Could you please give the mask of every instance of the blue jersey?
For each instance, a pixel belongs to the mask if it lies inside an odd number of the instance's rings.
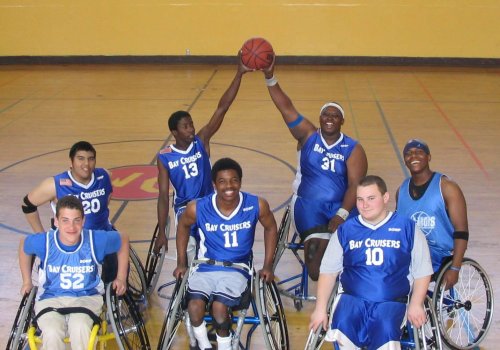
[[[92,174],[90,182],[86,185],[80,183],[73,178],[70,171],[64,172],[54,176],[56,191],[56,198],[59,199],[67,195],[72,195],[80,199],[83,206],[85,219],[84,228],[100,230],[112,230],[112,226],[109,220],[109,211],[108,204],[110,196],[112,192],[112,183],[109,175],[103,168],[96,168]]]
[[[415,236],[415,224],[405,216],[390,213],[383,221],[375,226],[365,222],[361,216],[348,220],[337,229],[338,239],[343,251],[343,268],[340,278],[343,290],[348,294],[368,300],[377,302],[388,301],[402,301],[410,293],[410,282],[409,278],[413,247]]]
[[[300,197],[326,202],[334,202],[341,203],[348,186],[348,174],[346,162],[358,142],[351,138],[341,133],[339,139],[333,145],[328,145],[323,138],[319,129],[317,132],[310,136],[302,147],[298,152],[299,163],[295,180],[293,185],[295,193]]]
[[[121,239],[119,233],[115,231],[94,231],[83,229],[81,233],[81,239],[79,243],[73,246],[66,246],[61,243],[58,237],[59,231],[55,230],[28,236],[24,244],[24,252],[29,255],[37,255],[41,260],[39,275],[39,282],[38,299],[44,299],[62,296],[74,297],[101,294],[105,291],[100,276],[100,266],[105,255],[117,252],[121,245]]]
[[[157,156],[169,174],[170,181],[174,189],[174,212],[186,205],[189,201],[206,196],[214,192],[211,177],[211,166],[209,157],[200,138],[197,135],[186,151],[177,149],[173,144],[161,150]]]
[[[230,216],[223,215],[218,209],[216,203],[216,194],[211,195],[197,200],[196,207],[197,226],[200,237],[200,246],[198,254],[198,259],[211,259],[219,261],[223,261],[248,264],[252,258],[252,250],[255,234],[255,228],[259,218],[259,202],[258,197],[248,193],[240,192],[240,201],[238,205]],[[198,271],[208,271],[226,269],[224,267],[202,264]]]
[[[397,210],[400,214],[411,218],[423,232],[427,239],[431,255],[434,271],[438,270],[441,264],[443,258],[451,255],[454,246],[453,233],[455,230],[446,210],[445,203],[441,190],[441,179],[443,174],[436,172],[424,194],[419,200],[411,199],[409,186],[410,178],[406,179],[401,186],[398,195]]]

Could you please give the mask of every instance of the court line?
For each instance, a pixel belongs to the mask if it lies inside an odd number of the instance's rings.
[[[487,180],[490,180],[490,176],[482,163],[479,158],[460,132],[454,125],[451,120],[451,119],[435,99],[431,93],[421,80],[420,80],[416,74],[413,75],[415,79],[429,98],[441,116],[449,126],[455,135],[465,148],[474,161],[481,171]]]

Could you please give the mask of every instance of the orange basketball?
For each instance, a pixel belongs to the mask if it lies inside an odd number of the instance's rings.
[[[274,56],[274,52],[272,46],[266,39],[258,37],[248,39],[243,45],[242,48],[241,59],[243,64],[247,67],[251,69],[263,69],[268,68],[271,64],[273,60]]]

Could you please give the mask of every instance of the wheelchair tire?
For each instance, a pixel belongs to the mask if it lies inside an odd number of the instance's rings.
[[[15,318],[13,326],[11,330],[6,348],[8,350],[20,350],[28,348],[28,341],[27,332],[34,314],[34,310],[35,296],[37,291],[37,287],[33,287],[30,293],[25,294],[22,299],[18,310]]]
[[[320,349],[325,340],[326,332],[321,325],[314,333],[311,329],[307,340],[305,350],[315,350]],[[333,314],[333,308],[336,297],[338,293],[339,284],[338,279],[333,288],[328,301],[327,313],[328,317],[328,325],[330,326],[332,322]]]
[[[273,271],[275,271],[278,263],[284,251],[286,250],[288,241],[288,236],[292,218],[291,213],[290,205],[288,205],[283,215],[278,231],[278,241],[275,252],[273,260]]]
[[[106,300],[107,316],[116,339],[116,342],[120,350],[133,350],[137,349],[146,350],[150,350],[150,345],[144,322],[128,290],[123,296],[117,296],[112,287],[112,283],[109,283],[106,288]]]
[[[286,319],[282,303],[280,298],[279,291],[274,281],[270,285],[257,276],[256,291],[256,302],[259,319],[267,349],[278,350],[288,350],[290,347]]]
[[[451,267],[452,261],[444,265],[437,277],[433,297],[433,306],[436,312],[440,332],[443,342],[452,349],[463,350],[476,348],[481,341],[485,338],[492,323],[494,302],[492,284],[484,269],[475,261],[464,257],[457,284],[448,290],[444,290],[443,281],[445,272]]]
[[[164,248],[161,248],[157,254],[153,251],[155,243],[159,233],[159,228],[158,224],[157,224],[150,244],[147,257],[144,272],[145,270],[145,277],[148,295],[154,292],[160,275],[165,257],[166,252]],[[169,239],[170,221],[170,217],[167,217],[166,230],[165,234],[167,239]]]
[[[185,292],[187,287],[188,271],[187,271],[182,280],[177,280],[167,311],[162,328],[157,350],[166,350],[170,349],[177,331],[183,318],[182,302],[185,296]]]
[[[147,303],[147,292],[146,281],[145,277],[144,268],[137,254],[134,249],[130,245],[129,252],[129,272],[127,280],[128,290],[134,301],[138,302]]]

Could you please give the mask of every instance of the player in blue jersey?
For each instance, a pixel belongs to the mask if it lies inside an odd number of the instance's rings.
[[[208,123],[196,133],[192,117],[187,111],[176,111],[170,117],[168,123],[169,129],[175,139],[175,143],[161,150],[157,157],[159,195],[157,205],[159,232],[165,233],[169,207],[169,189],[170,183],[174,190],[174,209],[176,224],[189,201],[199,198],[214,192],[210,177],[210,140],[219,129],[226,114],[238,93],[242,77],[248,70],[240,61],[235,77],[228,88],[222,96],[214,113]],[[155,244],[155,252],[163,245],[168,250],[168,243],[164,234],[159,234]]]
[[[228,307],[239,305],[241,297],[247,286],[249,277],[249,264],[252,259],[252,250],[257,222],[261,223],[264,229],[265,254],[263,267],[258,274],[267,282],[271,282],[274,277],[272,269],[274,252],[277,244],[277,226],[267,200],[245,192],[241,192],[242,169],[236,161],[225,157],[217,161],[213,166],[211,174],[216,193],[190,202],[180,219],[177,229],[177,267],[174,272],[175,278],[180,278],[185,274],[187,267],[186,249],[189,237],[190,229],[193,224],[197,225],[200,238],[200,244],[197,259],[208,261],[200,265],[197,270],[189,276],[187,297],[188,301],[188,312],[200,350],[211,349],[203,319],[208,301],[212,300],[212,313],[217,331],[218,350],[231,349],[231,338],[229,334],[231,323],[229,318]]]
[[[331,238],[322,261],[317,289],[317,300],[314,312],[311,316],[310,329],[316,329],[320,326],[328,330],[327,302],[338,275],[340,272],[341,293],[338,298],[329,335],[330,339],[338,342],[342,349],[356,349],[364,346],[370,349],[398,349],[401,335],[401,328],[411,290],[411,297],[407,310],[408,319],[416,328],[427,322],[423,304],[432,273],[432,266],[428,247],[425,238],[416,225],[408,218],[386,210],[389,199],[386,184],[380,177],[371,175],[362,179],[357,188],[356,202],[360,215],[347,221],[337,229]]]
[[[460,269],[467,246],[469,235],[466,203],[465,198],[458,184],[445,175],[431,170],[429,164],[432,159],[428,145],[421,140],[413,139],[408,141],[404,148],[403,153],[405,163],[412,176],[404,180],[397,193],[397,212],[414,220],[426,236],[430,249],[434,271],[438,271],[441,265],[452,259],[452,267],[445,273],[444,278],[448,288],[457,283]]]
[[[79,198],[83,204],[85,216],[85,228],[91,229],[108,230],[112,230],[112,226],[109,220],[109,210],[108,205],[111,197],[112,187],[110,176],[107,170],[100,168],[96,168],[96,150],[89,142],[83,141],[79,141],[72,146],[69,153],[70,163],[70,169],[53,177],[47,178],[25,196],[23,200],[22,209],[26,217],[34,232],[45,232],[37,207],[50,202],[54,213],[57,200],[66,195],[73,195]]]
[[[297,146],[299,163],[295,180],[293,184],[294,194],[291,205],[295,228],[304,243],[304,253],[305,263],[308,268],[309,276],[314,280],[318,279],[320,263],[332,232],[350,216],[356,215],[355,201],[356,186],[359,181],[367,173],[367,157],[361,145],[355,140],[342,133],[341,128],[344,123],[344,109],[337,103],[331,102],[321,106],[319,118],[320,129],[316,128],[313,123],[298,112],[289,97],[283,92],[274,75],[274,62],[269,69],[264,70],[265,77],[269,92],[274,103],[281,113],[284,121],[293,137],[298,141]]]
[[[97,269],[107,254],[118,253],[118,273],[113,285],[118,295],[124,294],[126,290],[129,245],[127,236],[114,231],[89,230],[84,228],[84,209],[80,200],[70,195],[60,198],[57,204],[54,223],[57,229],[52,229],[47,232],[29,236],[20,242],[19,259],[23,282],[21,294],[29,293],[33,287],[31,277],[31,256],[40,257],[39,284],[35,305],[36,314],[47,308],[85,307],[99,317],[103,303],[104,286]],[[58,350],[66,349],[64,338],[67,333],[70,337],[72,349],[87,349],[93,321],[88,315],[81,313],[72,313],[67,316],[51,311],[41,315],[38,320],[38,325],[42,331],[43,349]]]

